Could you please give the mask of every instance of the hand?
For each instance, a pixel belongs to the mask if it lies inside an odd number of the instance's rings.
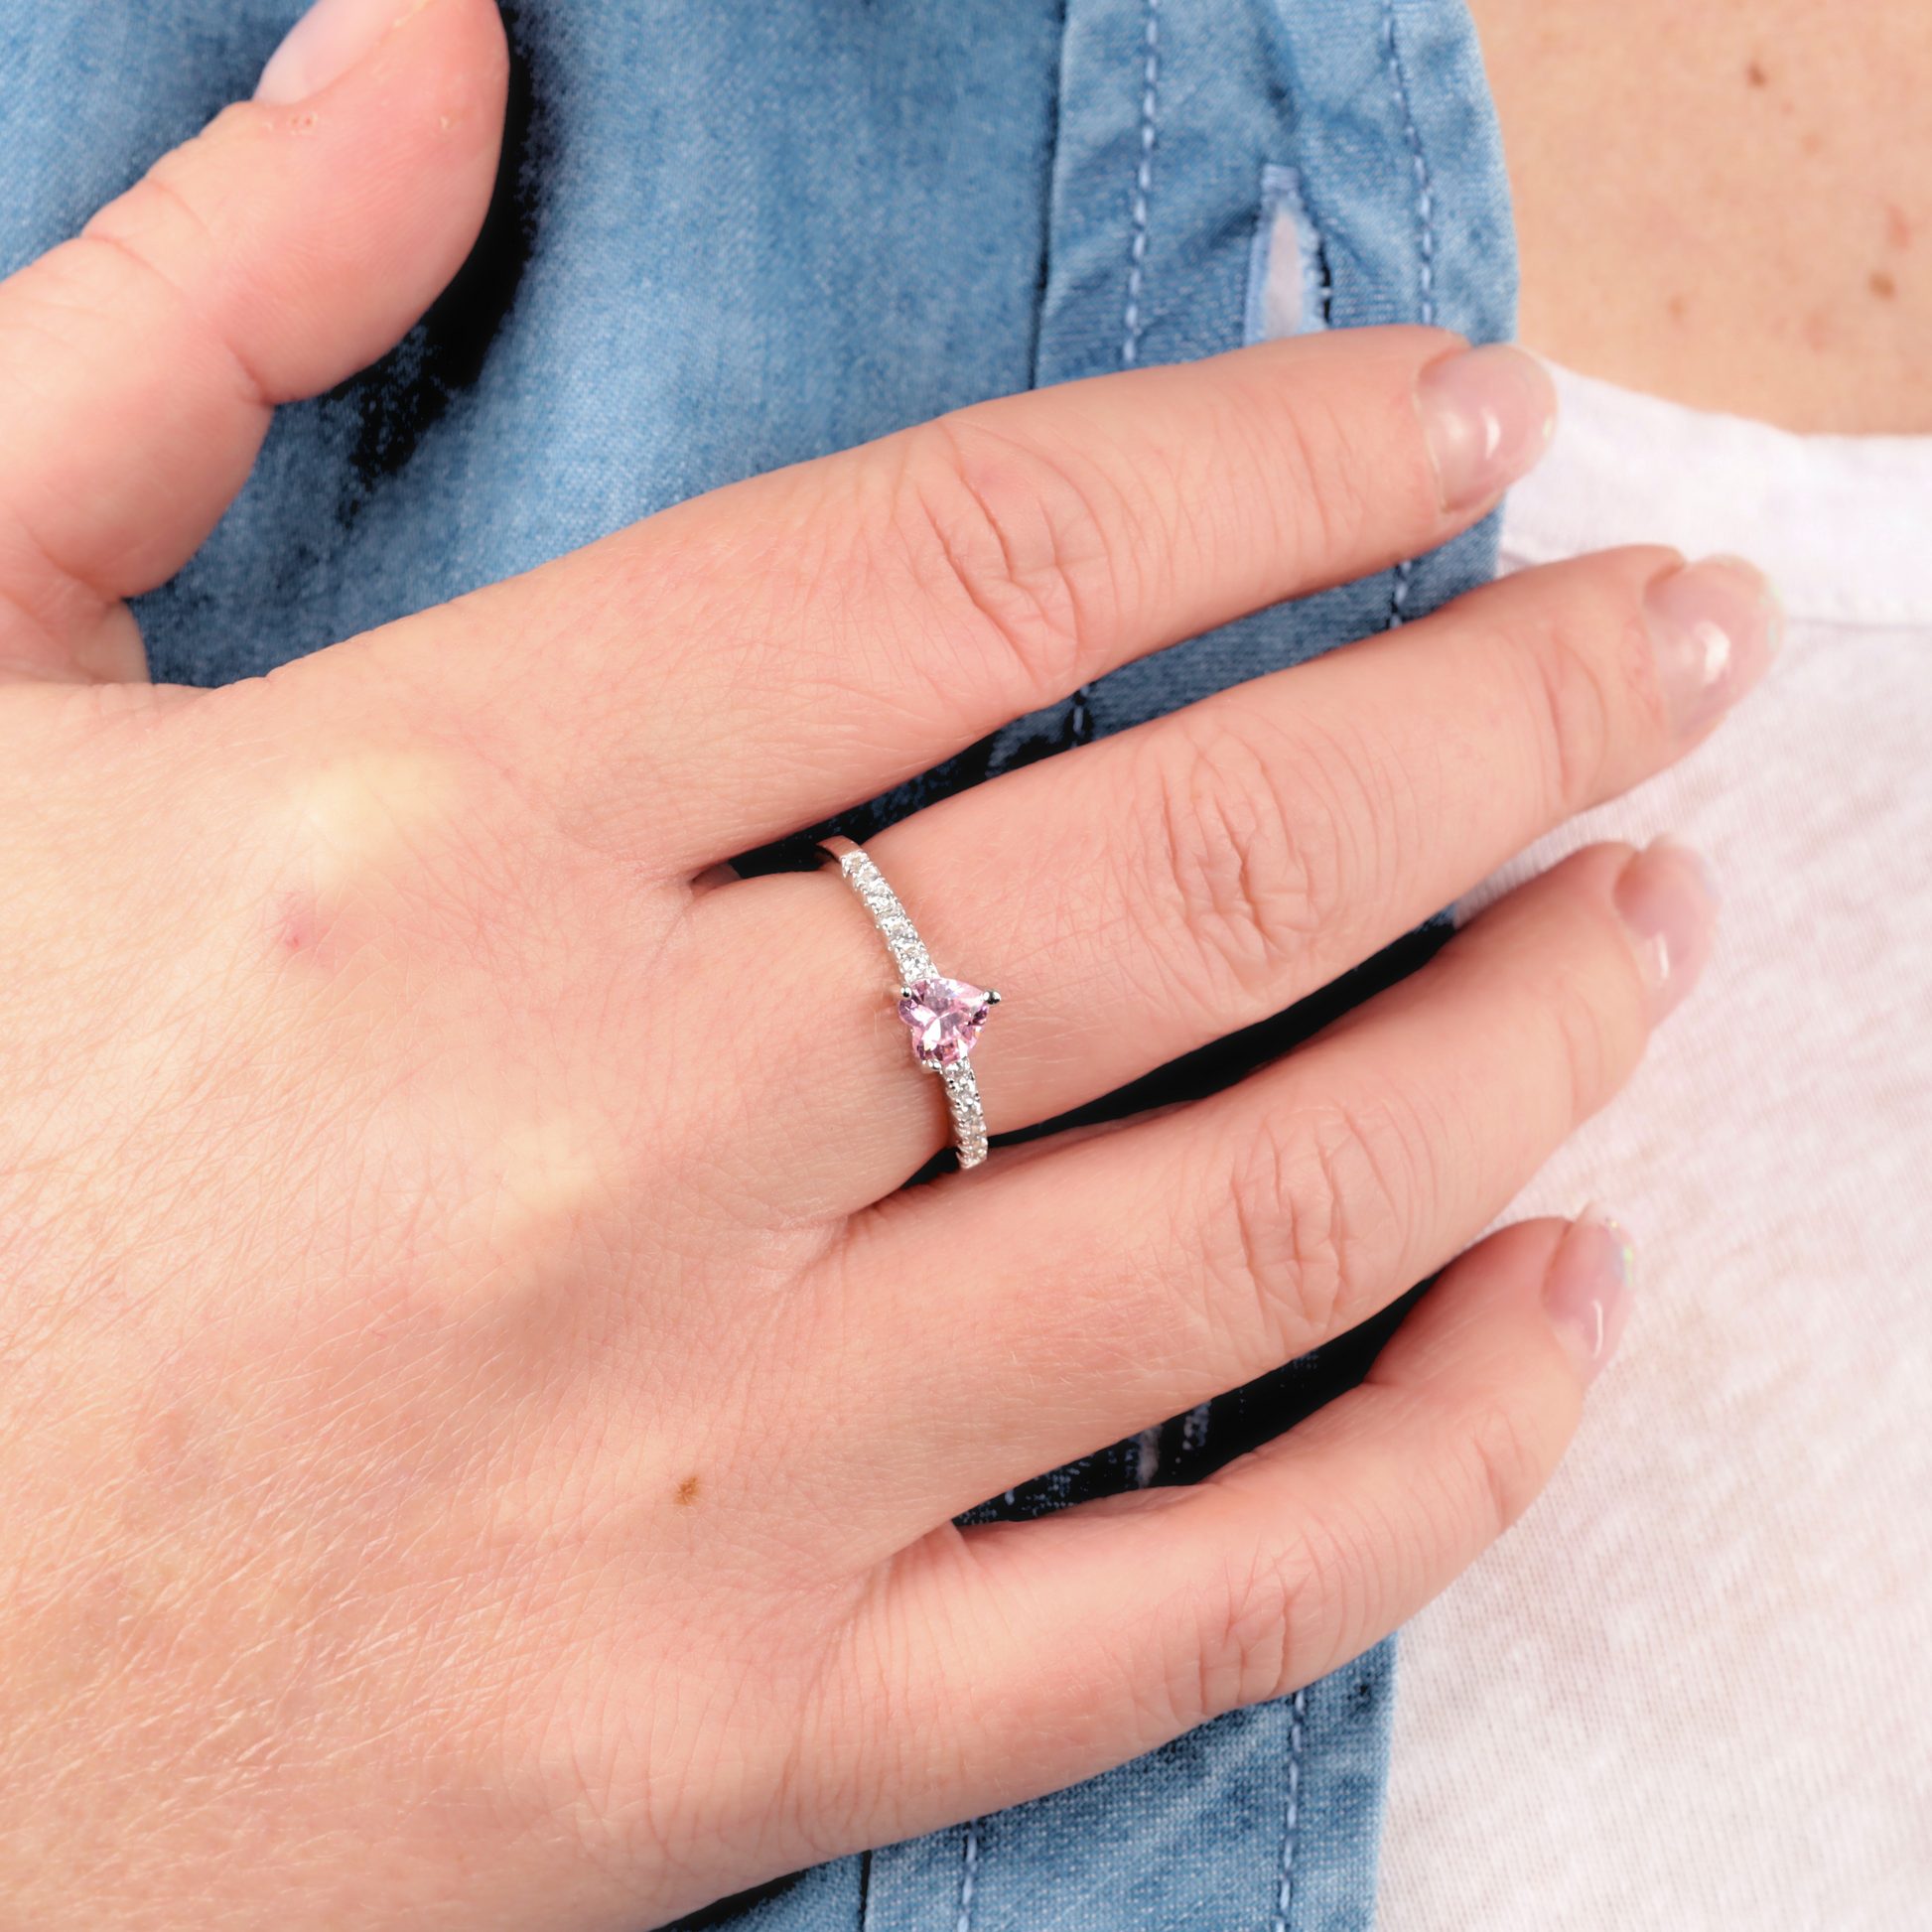
[[[139,641],[119,599],[177,569],[243,476],[272,402],[336,380],[406,327],[474,235],[490,180],[503,52],[486,0],[431,0],[309,99],[236,107],[69,245],[0,288],[1,655],[40,678],[0,691],[4,862],[0,1334],[0,1899],[23,1926],[631,1928],[840,1851],[897,1839],[1081,1778],[1231,1707],[1305,1683],[1378,1638],[1470,1561],[1548,1475],[1620,1315],[1615,1240],[1595,1225],[1515,1227],[1452,1262],[1357,1391],[1206,1483],[962,1533],[950,1519],[988,1495],[1251,1378],[1359,1321],[1454,1255],[1629,1068],[1703,957],[1710,906],[1684,854],[1594,848],[1496,905],[1413,979],[1221,1097],[898,1190],[947,1137],[936,1084],[910,1063],[879,935],[833,873],[718,883],[720,860],[869,797],[1116,664],[1271,601],[1386,566],[1466,526],[1539,447],[1547,398],[1532,364],[1417,329],[1334,335],[1010,399],[692,502],[532,574],[221,692],[156,691],[130,681]],[[1633,550],[1509,580],[1428,620],[931,807],[872,845],[941,966],[1005,991],[976,1058],[995,1131],[1046,1118],[1290,1004],[1436,909],[1557,820],[1657,770],[1756,675],[1767,641],[1754,579]]]

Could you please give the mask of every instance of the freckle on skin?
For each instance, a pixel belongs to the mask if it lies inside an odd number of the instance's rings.
[[[1910,245],[1912,234],[1911,225],[1901,208],[1889,205],[1886,209],[1886,240],[1891,247],[1902,250]]]
[[[1747,84],[1754,88],[1761,88],[1768,85],[1768,76],[1765,69],[1757,60],[1753,59],[1748,64],[1746,69]]]
[[[1673,321],[1682,322],[1686,319],[1688,308],[1687,299],[1681,295],[1672,295],[1666,303],[1667,312]]]
[[[683,1479],[678,1485],[676,1492],[676,1502],[679,1507],[689,1507],[698,1499],[701,1487],[700,1478],[694,1474]]]
[[[1883,271],[1873,271],[1868,278],[1868,285],[1874,296],[1882,300],[1890,300],[1896,295],[1896,285],[1892,277]]]

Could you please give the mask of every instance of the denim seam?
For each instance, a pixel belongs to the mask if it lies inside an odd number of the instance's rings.
[[[1395,99],[1410,152],[1416,185],[1416,206],[1420,228],[1419,261],[1420,319],[1426,327],[1435,324],[1434,277],[1434,201],[1430,176],[1401,62],[1397,40],[1395,0],[1382,0],[1383,41]],[[1404,609],[1412,584],[1414,561],[1405,559],[1396,566],[1387,629],[1399,628],[1404,621]]]
[[[1307,1708],[1307,1692],[1305,1687],[1295,1693],[1290,1706],[1290,1750],[1287,1768],[1288,1791],[1283,1844],[1279,1863],[1280,1884],[1272,1932],[1289,1932],[1289,1922],[1294,1900],[1294,1868],[1298,1846],[1300,1815],[1300,1793]]]
[[[1159,64],[1159,0],[1145,0],[1145,49],[1140,126],[1140,148],[1131,212],[1130,258],[1121,359],[1122,366],[1133,366],[1137,360],[1142,324],[1141,301],[1149,239],[1149,203],[1157,122]]]
[[[1160,55],[1159,0],[1145,0],[1144,56],[1139,136],[1139,156],[1130,210],[1129,264],[1120,362],[1124,369],[1137,363],[1143,323],[1141,307],[1149,242],[1149,206],[1157,125]],[[1092,684],[1084,684],[1071,696],[1066,734],[1074,746],[1091,742],[1095,726],[1091,706]],[[1147,1468],[1147,1449],[1143,1446],[1140,1466]],[[1159,1448],[1154,1450],[1154,1467],[1158,1469]],[[1139,1487],[1152,1480],[1151,1468]]]
[[[977,1820],[972,1820],[964,1827],[962,1869],[956,1932],[971,1932],[972,1917],[980,1849]]]

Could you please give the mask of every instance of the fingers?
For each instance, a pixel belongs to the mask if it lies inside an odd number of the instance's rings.
[[[933,806],[874,838],[869,850],[905,904],[938,967],[1004,996],[973,1055],[991,1128],[998,1133],[1058,1115],[1204,1044],[1281,1012],[1428,917],[1555,824],[1650,775],[1691,744],[1764,669],[1775,637],[1761,578],[1726,560],[1679,571],[1666,552],[1629,549],[1510,578],[1414,624],[1255,682],[1072,755],[1025,768]],[[698,905],[721,959],[763,960],[781,937],[798,984],[820,990],[806,1081],[741,1035],[739,1078],[781,1135],[808,1110],[848,1193],[827,1198],[823,1168],[795,1163],[772,1177],[799,1180],[798,1205],[859,1206],[886,1191],[945,1143],[945,1112],[878,987],[891,962],[862,910],[831,877],[751,880]],[[720,994],[742,1010],[748,992],[728,982]]]
[[[1138,371],[985,403],[852,452],[718,490],[539,572],[385,634],[371,667],[385,681],[420,682],[441,717],[454,709],[567,807],[579,836],[643,847],[668,867],[690,872],[874,795],[1120,663],[1281,599],[1361,575],[1432,547],[1475,519],[1543,447],[1554,408],[1547,379],[1531,359],[1504,347],[1453,355],[1454,340],[1435,331],[1387,328],[1299,338],[1181,367]]]
[[[112,679],[146,675],[138,631],[120,600],[164,582],[202,542],[247,475],[276,403],[323,390],[372,360],[400,338],[460,265],[480,228],[493,182],[507,69],[500,22],[489,0],[329,0],[265,76],[270,97],[230,108],[63,245],[0,285],[0,444],[9,455],[0,483],[0,678]],[[292,101],[288,87],[326,79],[316,92]]]
[[[900,1461],[921,1460],[932,1512],[949,1514],[1242,1384],[1362,1322],[1471,1240],[1635,1066],[1652,1024],[1694,981],[1707,952],[1713,914],[1698,860],[1668,842],[1633,858],[1624,847],[1592,847],[1501,901],[1415,976],[1354,1013],[1294,1054],[1213,1100],[984,1170],[953,1186],[908,1190],[859,1218],[826,1270],[844,1330],[871,1334],[919,1308],[915,1346],[844,1402],[848,1437],[896,1443]]]
[[[1223,1712],[1291,1692],[1361,1653],[1444,1588],[1520,1514],[1548,1479],[1578,1421],[1585,1380],[1607,1356],[1583,1338],[1614,1337],[1629,1304],[1629,1247],[1612,1224],[1522,1223],[1495,1236],[1449,1267],[1380,1354],[1366,1381],[1276,1442],[1196,1486],[1127,1494],[1031,1523],[939,1530],[901,1560],[851,1649],[912,1690],[910,1707],[893,1703],[913,1803],[930,1787],[935,1811],[952,1818],[1010,1804],[1131,1758]],[[947,1784],[959,1763],[1006,1767],[1026,1762],[1029,1786]],[[906,1768],[905,1736],[927,1740],[929,1756]]]

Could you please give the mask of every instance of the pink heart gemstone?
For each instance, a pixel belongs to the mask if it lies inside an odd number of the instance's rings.
[[[915,982],[898,1002],[897,1013],[912,1034],[915,1056],[924,1064],[937,1068],[951,1067],[968,1056],[990,1012],[988,992],[961,981],[945,978],[931,978]]]

